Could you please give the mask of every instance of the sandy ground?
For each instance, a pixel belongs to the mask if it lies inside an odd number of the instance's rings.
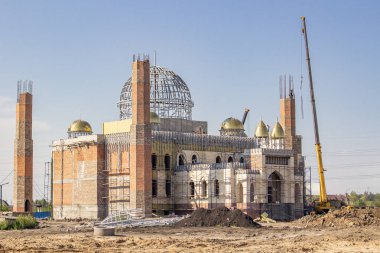
[[[83,223],[67,222],[45,222],[41,229],[17,231],[0,231],[0,252],[137,252],[272,252],[380,252],[380,226],[353,227],[349,228],[325,227],[316,227],[306,228],[299,224],[291,223],[280,223],[265,225],[261,228],[216,227],[212,228],[179,228],[165,227],[143,228],[130,228],[112,237],[94,237],[92,230]]]

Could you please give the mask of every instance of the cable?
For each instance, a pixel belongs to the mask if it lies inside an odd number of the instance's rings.
[[[4,182],[13,172],[13,168],[10,173],[0,182],[0,184]]]

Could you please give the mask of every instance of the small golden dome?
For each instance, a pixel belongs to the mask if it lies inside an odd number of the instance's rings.
[[[90,124],[86,121],[82,120],[76,120],[69,126],[68,131],[69,132],[81,132],[92,133],[92,128]]]
[[[154,124],[158,124],[160,123],[160,119],[157,113],[153,112],[150,112],[150,123]]]
[[[244,126],[240,120],[231,117],[222,122],[221,127],[221,129],[226,130],[244,130]]]
[[[261,120],[258,125],[255,132],[255,137],[258,138],[265,138],[269,136],[268,129],[264,122],[262,121],[264,120]]]
[[[271,137],[273,139],[277,139],[284,138],[284,131],[280,123],[277,121],[272,130]]]

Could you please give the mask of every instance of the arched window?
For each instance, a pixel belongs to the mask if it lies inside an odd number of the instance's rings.
[[[254,184],[253,181],[250,185],[250,202],[254,202]]]
[[[152,180],[152,197],[156,197],[157,195],[157,180]]]
[[[194,197],[195,195],[195,185],[193,181],[192,180],[189,184],[190,190],[190,197]]]
[[[166,154],[164,158],[165,171],[166,170],[170,170],[170,155]]]
[[[152,162],[152,169],[156,169],[157,167],[157,155],[156,154],[152,154],[152,158],[151,156]]]
[[[203,197],[207,197],[207,184],[205,180],[203,180],[202,183],[202,195]]]
[[[279,175],[275,172],[274,172],[269,176],[268,181],[268,203],[280,203],[281,201],[281,179]]]
[[[179,155],[178,165],[181,165],[179,166],[184,165],[185,161],[184,156],[183,155]]]
[[[221,163],[221,158],[222,157],[218,156],[216,158],[216,163]]]
[[[192,157],[192,164],[196,164],[197,162],[197,156],[194,154]]]
[[[241,183],[239,182],[237,185],[236,200],[237,203],[243,203],[243,187]]]
[[[165,190],[167,198],[168,197],[172,196],[171,195],[171,182],[170,180],[166,180]]]
[[[219,182],[220,181],[216,180],[214,182],[214,187],[215,197],[219,197]]]
[[[228,159],[228,163],[232,163],[233,162],[233,158],[230,156]]]
[[[301,203],[301,191],[300,186],[297,182],[295,185],[295,203],[297,204]]]
[[[244,163],[244,157],[241,157],[239,161],[240,163]]]

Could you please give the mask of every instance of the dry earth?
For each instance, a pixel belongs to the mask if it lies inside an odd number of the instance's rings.
[[[71,222],[44,222],[41,229],[18,231],[0,231],[0,252],[137,252],[272,252],[380,252],[380,226],[349,227],[345,228],[331,227],[305,227],[301,224],[294,223],[278,223],[267,225],[261,228],[211,227],[190,227],[178,228],[170,227],[136,228],[128,229],[113,237],[94,237],[91,228],[87,227],[85,223]]]

